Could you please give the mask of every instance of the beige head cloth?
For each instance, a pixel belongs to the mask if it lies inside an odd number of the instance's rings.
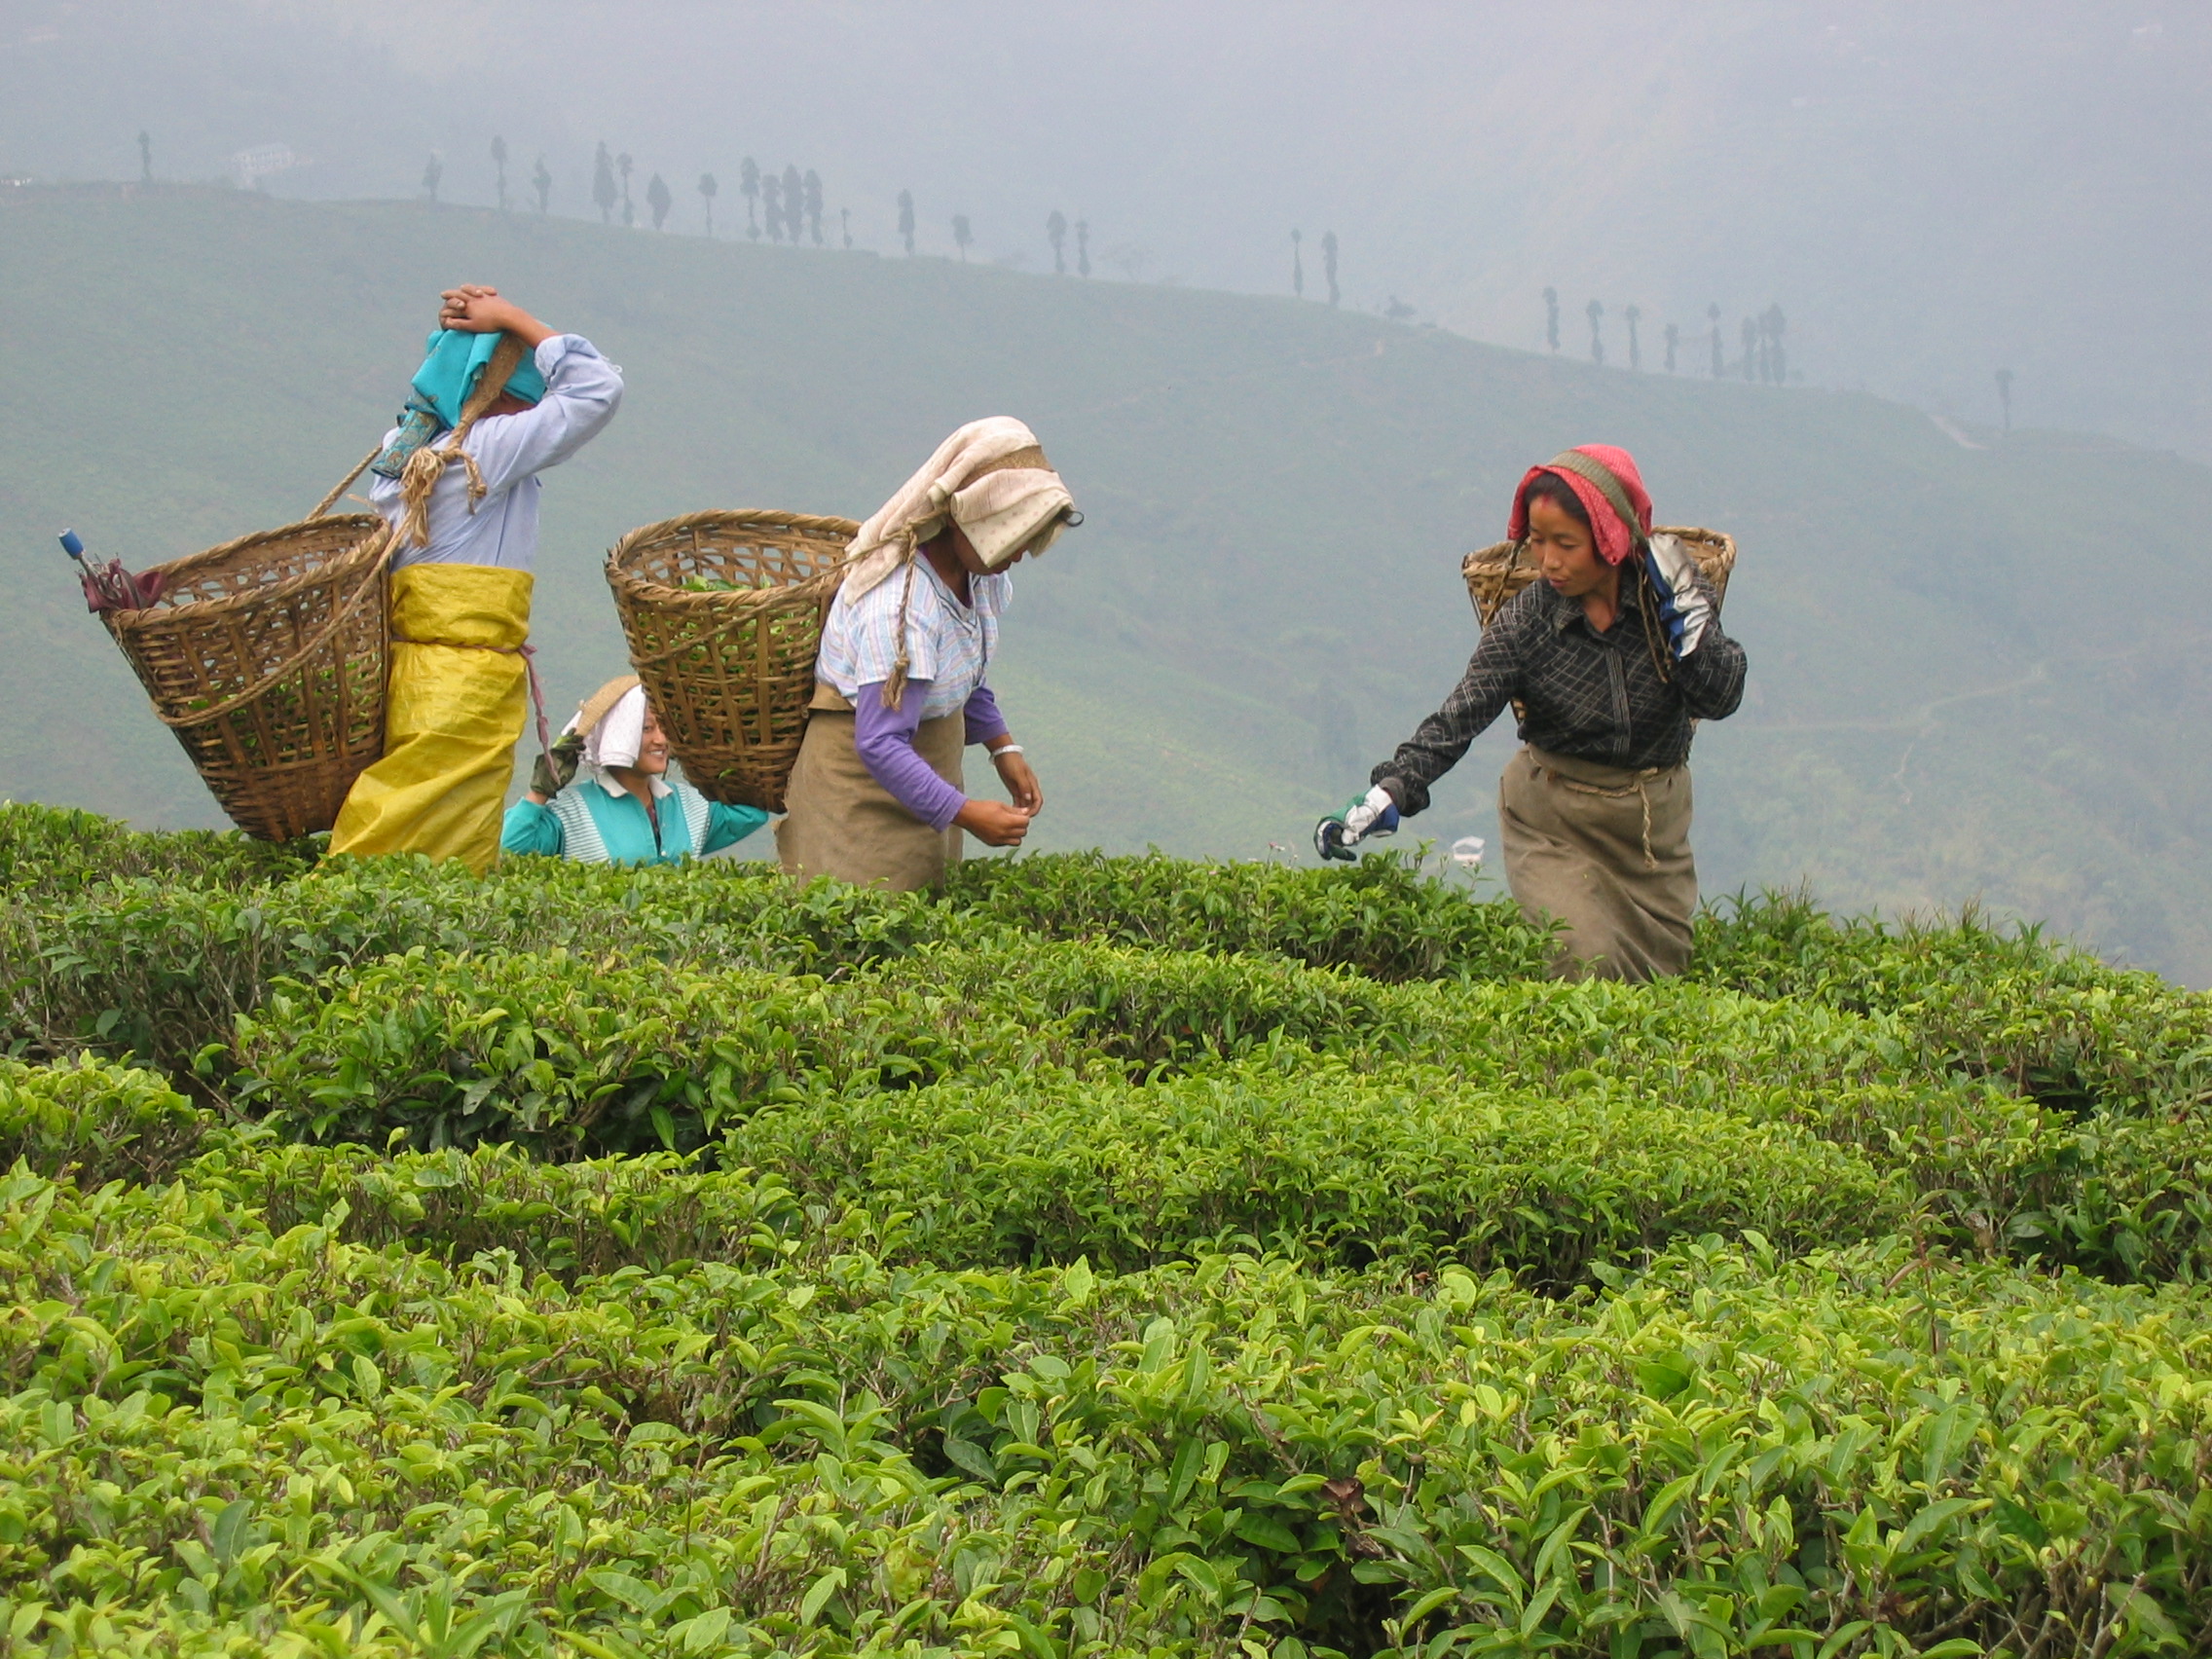
[[[988,569],[997,569],[1018,552],[1042,553],[1055,537],[1063,520],[1073,509],[1072,498],[1046,459],[1037,438],[1023,423],[1009,417],[992,417],[966,424],[947,437],[928,461],[863,525],[847,550],[851,565],[841,590],[851,599],[866,593],[909,559],[917,543],[934,537],[949,520],[959,525]]]

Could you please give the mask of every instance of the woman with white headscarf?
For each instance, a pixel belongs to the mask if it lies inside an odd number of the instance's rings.
[[[1050,546],[1063,527],[1082,522],[1071,498],[1027,425],[1003,416],[963,425],[861,529],[850,547],[850,568],[825,623],[809,723],[786,793],[788,815],[777,828],[778,848],[786,871],[800,879],[821,875],[903,892],[937,885],[961,855],[962,830],[994,847],[1017,846],[1044,802],[1041,790],[986,682],[1015,563]],[[965,792],[962,752],[973,743],[985,746],[1012,804],[972,798]]]
[[[766,814],[755,808],[709,801],[685,781],[668,779],[669,744],[636,676],[626,676],[608,682],[583,704],[548,756],[535,762],[531,790],[507,810],[500,843],[503,853],[561,856],[581,862],[627,864],[675,863],[731,846],[766,822]]]

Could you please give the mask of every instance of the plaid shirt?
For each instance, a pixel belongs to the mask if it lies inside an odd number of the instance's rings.
[[[1612,627],[1602,635],[1591,628],[1578,600],[1564,598],[1539,578],[1508,602],[1486,631],[1459,684],[1389,760],[1374,768],[1371,783],[1396,782],[1392,793],[1409,816],[1429,805],[1429,790],[1513,699],[1527,710],[1518,732],[1523,741],[1563,756],[1633,770],[1673,767],[1687,759],[1693,719],[1721,719],[1737,710],[1748,671],[1743,647],[1720,631],[1716,612],[1695,651],[1674,666],[1673,682],[1662,682],[1653,665],[1634,586],[1641,573],[1624,569],[1619,613]]]

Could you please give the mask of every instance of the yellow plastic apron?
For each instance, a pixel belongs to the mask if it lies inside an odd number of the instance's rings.
[[[332,854],[424,853],[437,860],[461,859],[481,874],[498,854],[503,804],[526,717],[528,665],[520,649],[527,640],[534,582],[531,572],[484,566],[432,564],[406,566],[391,574],[392,649],[384,756],[354,782],[332,833]]]

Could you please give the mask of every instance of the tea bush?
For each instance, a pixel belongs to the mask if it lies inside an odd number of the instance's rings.
[[[1549,981],[1543,934],[1394,858],[1321,870],[1083,856],[974,862],[935,898],[792,886],[755,865],[625,871],[522,859],[480,878],[416,862],[328,860],[219,836],[142,836],[85,815],[0,806],[0,1654],[712,1656],[1580,1656],[2156,1655],[2212,1648],[2212,1129],[2205,998],[1985,923],[1836,922],[1794,898],[1748,901],[1702,919],[1692,976],[1641,988]]]

